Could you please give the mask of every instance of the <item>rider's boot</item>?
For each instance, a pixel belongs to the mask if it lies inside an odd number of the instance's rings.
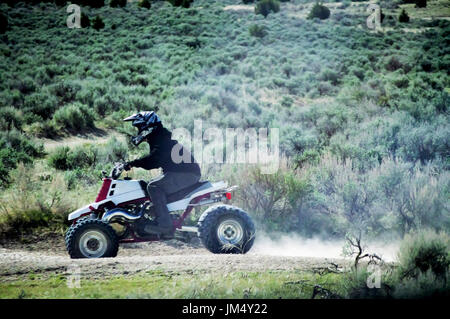
[[[155,212],[157,224],[155,225],[149,224],[143,229],[148,233],[160,235],[173,235],[174,231],[173,223],[167,207],[166,195],[164,191],[159,187],[153,184],[149,184],[147,188],[148,192],[153,204],[153,208]]]
[[[146,232],[150,234],[163,235],[169,236],[173,235],[174,231],[173,223],[172,218],[171,218],[169,213],[161,213],[163,214],[158,214],[158,216],[156,220],[158,224],[147,224],[144,229],[145,231]]]

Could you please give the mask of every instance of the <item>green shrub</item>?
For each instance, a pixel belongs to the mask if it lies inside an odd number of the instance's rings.
[[[48,162],[51,167],[61,170],[70,170],[90,167],[96,163],[98,150],[95,146],[91,144],[86,145],[78,146],[72,149],[65,146],[61,147],[57,147],[53,152],[49,154],[48,158]]]
[[[78,146],[71,149],[65,146],[58,147],[48,155],[48,164],[52,167],[61,170],[75,170],[91,168],[99,164],[104,165],[119,161],[123,161],[127,159],[128,153],[128,148],[126,144],[118,140],[113,136],[105,145],[86,144]]]
[[[343,275],[342,283],[343,289],[346,293],[346,297],[350,299],[383,299],[390,298],[390,291],[386,282],[390,283],[390,279],[386,276],[382,276],[380,281],[381,285],[379,288],[369,288],[367,282],[369,277],[371,273],[366,265],[361,265],[358,269],[358,271],[353,270]]]
[[[421,272],[416,278],[405,278],[394,283],[394,289],[392,296],[397,299],[406,299],[441,298],[450,298],[450,281],[437,276],[432,271],[428,271],[424,273]],[[445,278],[450,278],[450,272],[448,272]]]
[[[28,165],[19,164],[15,170],[11,172],[11,187],[0,194],[0,200],[2,204],[0,207],[0,237],[9,237],[17,240],[22,233],[36,231],[36,228],[42,227],[51,228],[62,232],[65,222],[67,226],[67,214],[75,208],[71,204],[73,199],[65,192],[67,188],[61,175],[56,173],[44,178],[41,170]]]
[[[104,6],[105,5],[105,1],[103,0],[90,0],[85,2],[89,3],[87,4],[90,6],[94,8],[99,8]]]
[[[280,8],[279,1],[275,0],[261,0],[259,1],[258,1],[255,7],[255,12],[256,14],[260,14],[266,17],[272,12],[276,13],[279,12]]]
[[[98,153],[98,163],[104,164],[113,163],[119,161],[123,161],[127,159],[129,150],[127,144],[119,140],[114,137],[111,137],[106,144],[99,148]]]
[[[433,69],[433,63],[429,60],[427,59],[425,59],[420,62],[421,67],[424,72],[431,72]]]
[[[82,12],[81,15],[80,24],[82,28],[86,28],[90,26],[91,24],[89,16],[88,16]]]
[[[253,3],[256,1],[254,0],[243,0],[244,5],[245,4]]]
[[[422,230],[417,233],[406,235],[400,248],[398,257],[399,265],[398,271],[402,279],[405,278],[417,278],[422,273],[430,271],[436,276],[441,277],[446,276],[450,266],[450,236],[443,232],[439,233],[430,230],[426,231]]]
[[[398,20],[400,21],[398,22],[404,23],[408,23],[410,19],[408,14],[406,13],[405,9],[403,9],[399,16]]]
[[[85,105],[77,103],[64,106],[55,112],[54,117],[55,122],[60,125],[64,128],[71,130],[78,131],[85,129],[94,128],[94,115],[91,109],[90,109]]]
[[[138,6],[144,8],[150,9],[151,7],[151,1],[149,0],[143,0],[139,2]]]
[[[414,1],[415,3],[415,7],[419,8],[423,8],[427,7],[427,0],[416,0]]]
[[[93,20],[92,22],[92,26],[95,30],[99,30],[104,28],[105,26],[105,25],[101,17],[100,16],[96,16]]]
[[[382,8],[380,8],[380,23],[382,23],[384,21],[385,15],[382,10]]]
[[[444,232],[438,233],[431,230],[422,230],[418,232],[406,235],[402,241],[398,255],[398,266],[395,270],[394,292],[393,295],[396,298],[405,298],[446,297],[450,296],[450,284],[449,280],[450,270],[450,236]]]
[[[25,131],[30,134],[36,137],[45,138],[54,138],[58,136],[59,134],[59,130],[57,126],[54,121],[50,120],[46,120],[48,121],[37,121],[33,123],[30,124],[26,129],[24,128]]]
[[[98,150],[96,146],[91,144],[85,144],[87,145],[77,146],[70,151],[68,155],[67,160],[68,167],[72,169],[77,168],[82,168],[89,167],[93,165],[97,162],[97,156]]]
[[[340,77],[338,73],[335,71],[330,69],[326,69],[320,74],[320,78],[321,80],[330,82],[334,85],[337,85]]]
[[[36,158],[43,156],[44,152],[43,145],[36,144],[26,136],[15,130],[8,132],[0,132],[0,186],[6,186],[9,182],[9,174],[11,170],[15,168],[19,162],[30,163]]]
[[[55,96],[49,93],[50,92],[41,91],[37,92],[24,96],[23,108],[25,113],[31,112],[35,115],[42,119],[47,119],[51,118],[58,106],[58,101]]]
[[[103,0],[75,0],[77,1],[72,1],[72,3],[75,3],[81,6],[88,6],[94,8],[100,8],[104,6],[105,5],[105,1]],[[59,2],[63,2],[63,1],[59,1]],[[66,1],[64,1],[64,2],[68,2]]]
[[[49,154],[48,159],[48,164],[52,167],[62,170],[68,170],[69,168],[68,160],[68,155],[70,150],[69,147],[63,146],[65,147],[57,147],[54,151]]]
[[[317,2],[316,2],[314,6],[312,8],[308,16],[308,19],[318,18],[322,20],[327,19],[329,18],[330,14],[330,10],[325,6]]]
[[[51,87],[51,92],[58,98],[60,102],[65,103],[72,102],[75,98],[77,93],[81,90],[81,86],[77,83],[75,83],[71,81],[61,81]]]
[[[5,33],[8,27],[8,20],[6,16],[2,13],[0,13],[0,34],[1,34]]]
[[[110,6],[113,7],[125,7],[127,4],[127,0],[111,0],[110,2]]]
[[[54,4],[61,7],[66,5],[67,1],[68,0],[55,0],[54,2],[56,3]]]
[[[35,91],[36,87],[36,84],[34,80],[30,77],[23,77],[25,78],[20,78],[14,81],[12,87],[18,90],[23,94],[28,94]]]
[[[261,225],[273,229],[282,229],[286,231],[296,231],[305,234],[313,233],[318,225],[317,220],[314,215],[305,215],[299,211],[299,207],[304,204],[306,199],[312,190],[308,177],[287,167],[285,162],[281,164],[277,172],[273,174],[264,174],[260,167],[247,167],[233,172],[227,178],[230,182],[239,183],[243,190],[236,198],[245,209],[252,207],[252,211],[256,220],[261,221]]]
[[[191,4],[194,0],[169,0],[167,1],[173,5],[173,6],[177,6],[180,7],[180,6],[185,8],[189,8]]]
[[[4,108],[0,108],[0,130],[7,131],[14,129],[20,130],[22,128],[23,120],[23,115],[21,111],[16,109],[12,107],[2,107]]]
[[[393,56],[391,57],[390,57],[385,66],[386,70],[390,71],[392,72],[397,70],[403,67],[403,64],[398,57],[394,56]]]
[[[251,36],[262,38],[266,36],[267,34],[266,28],[265,26],[261,26],[254,24],[249,27],[249,32]]]

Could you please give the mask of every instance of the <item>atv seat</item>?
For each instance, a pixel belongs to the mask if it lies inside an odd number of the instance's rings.
[[[184,198],[189,197],[193,194],[201,190],[208,188],[212,186],[210,182],[208,181],[200,181],[186,188],[180,190],[174,193],[169,194],[165,194],[167,195],[167,203],[171,203],[180,200]],[[148,183],[142,180],[139,181],[139,182],[142,188],[147,195],[147,187]]]

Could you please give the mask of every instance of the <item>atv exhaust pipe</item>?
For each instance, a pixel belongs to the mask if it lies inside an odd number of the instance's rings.
[[[111,223],[115,221],[130,222],[132,222],[140,218],[145,210],[143,209],[137,214],[132,214],[129,212],[123,209],[119,208],[115,208],[108,211],[103,215],[102,220],[103,221],[107,223]]]

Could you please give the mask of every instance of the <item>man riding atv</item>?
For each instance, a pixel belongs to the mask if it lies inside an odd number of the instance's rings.
[[[171,194],[195,184],[200,180],[201,174],[199,166],[189,151],[176,141],[171,138],[172,133],[163,126],[160,119],[156,113],[152,111],[144,111],[125,118],[124,121],[132,121],[132,125],[138,129],[138,135],[132,137],[131,142],[136,146],[145,141],[149,144],[150,152],[148,156],[125,163],[124,169],[128,171],[133,167],[139,167],[148,170],[158,168],[162,168],[164,174],[148,182],[147,191],[155,210],[157,224],[150,224],[145,226],[145,232],[161,235],[171,235],[173,232],[173,224],[167,206],[167,195]],[[172,158],[172,151],[176,145],[177,155],[182,159],[179,163]],[[183,159],[189,159],[187,162]]]

